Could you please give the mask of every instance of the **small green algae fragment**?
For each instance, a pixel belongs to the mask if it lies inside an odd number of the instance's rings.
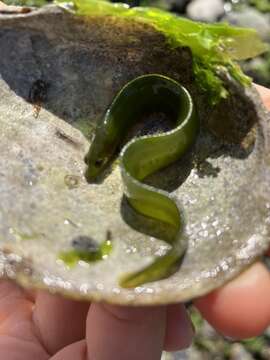
[[[89,263],[90,263],[106,259],[111,252],[112,250],[112,242],[111,240],[107,240],[102,243],[98,249],[94,251],[80,250],[75,249],[73,250],[62,252],[59,255],[59,259],[63,261],[64,263],[70,267],[72,267],[76,265],[79,261],[83,261]]]
[[[213,24],[209,24],[197,22],[181,17],[175,15],[160,9],[148,7],[136,7],[130,8],[127,4],[119,3],[112,3],[102,0],[74,0],[75,14],[85,16],[115,16],[143,22],[148,24],[165,35],[169,43],[173,48],[186,46],[191,49],[194,61],[193,70],[197,84],[201,89],[209,94],[210,103],[214,105],[222,99],[227,97],[228,93],[219,75],[221,70],[225,71],[234,79],[244,86],[251,85],[251,79],[243,73],[241,69],[234,61],[246,59],[254,57],[266,51],[269,47],[261,41],[257,32],[253,29],[234,27],[226,23]],[[60,1],[59,5],[63,5]]]

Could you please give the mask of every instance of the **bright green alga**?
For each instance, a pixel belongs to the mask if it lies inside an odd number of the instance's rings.
[[[79,261],[83,261],[89,263],[95,262],[97,261],[106,259],[108,257],[112,250],[112,241],[110,240],[106,240],[101,244],[97,250],[93,251],[81,250],[75,249],[68,251],[64,251],[59,254],[59,259],[61,259],[64,263],[70,267],[76,265]]]
[[[233,60],[241,60],[254,57],[266,51],[268,46],[260,40],[257,32],[251,29],[232,27],[226,23],[214,24],[206,24],[192,21],[159,9],[147,7],[138,7],[130,8],[128,5],[120,3],[112,3],[102,0],[74,0],[74,5],[76,14],[86,16],[94,16],[98,15],[109,16],[116,16],[129,19],[134,19],[148,24],[164,34],[172,47],[186,46],[191,49],[193,57],[193,69],[196,81],[199,87],[209,94],[210,102],[214,104],[218,103],[221,98],[225,98],[229,95],[219,75],[221,71],[227,71],[233,79],[245,86],[251,84],[251,79],[243,73],[241,69]]]

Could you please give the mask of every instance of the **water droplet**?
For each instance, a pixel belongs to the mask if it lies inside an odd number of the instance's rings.
[[[137,248],[134,246],[128,246],[126,249],[126,253],[130,254],[131,253],[136,253],[137,252]]]
[[[219,220],[216,220],[212,223],[213,227],[217,227],[219,223]]]
[[[104,285],[100,283],[98,283],[97,285],[96,283],[96,288],[99,290],[104,290]]]
[[[77,188],[79,185],[80,177],[75,175],[66,175],[64,179],[64,181],[68,188],[71,189]]]
[[[76,228],[80,227],[81,225],[82,224],[78,224],[67,218],[67,219],[64,220],[64,224],[66,225],[70,225]]]
[[[83,268],[89,268],[90,266],[88,263],[82,260],[80,260],[77,262],[79,263],[77,264]]]
[[[85,293],[85,295],[88,291],[89,287],[87,284],[82,284],[80,287],[80,292]]]
[[[10,234],[14,234],[15,232],[13,228],[9,228],[9,232]]]
[[[135,288],[135,292],[139,294],[143,292],[144,291],[144,287],[141,287],[139,286]]]
[[[120,289],[118,288],[113,288],[112,291],[114,294],[120,294]]]
[[[203,222],[202,221],[201,225],[203,229],[206,229],[207,227],[207,223]]]

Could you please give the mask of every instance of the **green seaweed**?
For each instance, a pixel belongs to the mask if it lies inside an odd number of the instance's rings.
[[[72,267],[76,265],[79,261],[83,261],[89,263],[95,262],[101,260],[106,259],[111,252],[112,250],[112,241],[110,240],[105,240],[99,247],[96,251],[79,250],[75,249],[68,251],[64,251],[59,254],[59,259],[60,259],[65,262],[64,263],[70,267]]]
[[[85,176],[90,183],[94,182],[107,168],[129,130],[144,113],[146,104],[154,109],[158,108],[173,117],[176,124],[175,128],[162,134],[146,135],[133,139],[125,145],[120,154],[120,166],[125,195],[128,202],[133,209],[141,215],[164,223],[174,229],[171,238],[163,239],[171,245],[171,249],[162,256],[156,257],[152,263],[137,272],[124,274],[120,280],[120,286],[128,288],[139,286],[145,283],[162,279],[167,277],[177,270],[185,253],[187,244],[182,235],[183,222],[183,216],[176,203],[168,193],[144,183],[146,177],[167,166],[179,159],[188,151],[193,144],[199,131],[199,123],[192,99],[188,91],[177,82],[170,78],[157,74],[147,74],[138,77],[127,83],[115,97],[98,127],[85,160],[88,166]]]
[[[130,8],[128,5],[120,3],[112,3],[102,0],[74,0],[75,13],[84,16],[115,16],[130,19],[134,19],[149,24],[165,35],[170,45],[174,48],[184,46],[189,47],[192,51],[194,62],[193,70],[197,84],[203,90],[208,92],[210,101],[213,104],[218,103],[220,99],[228,97],[228,93],[219,75],[221,71],[225,71],[234,79],[244,86],[251,84],[251,79],[243,73],[240,67],[236,64],[234,60],[241,60],[254,57],[266,51],[268,46],[261,41],[256,30],[252,29],[233,27],[226,23],[214,24],[207,24],[193,21],[175,15],[160,9],[148,7],[138,7]]]

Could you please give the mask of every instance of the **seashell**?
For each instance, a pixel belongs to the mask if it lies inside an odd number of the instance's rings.
[[[259,258],[270,245],[270,196],[269,192],[270,170],[270,118],[254,87],[243,87],[227,76],[223,77],[230,96],[213,107],[209,105],[207,95],[196,86],[192,71],[192,54],[188,48],[171,48],[162,34],[150,26],[139,22],[111,17],[99,16],[88,18],[78,17],[55,6],[48,6],[28,13],[0,14],[0,129],[0,274],[26,287],[45,289],[73,298],[109,302],[118,304],[141,305],[164,304],[190,300],[217,288],[236,276]],[[161,255],[169,248],[160,235],[168,233],[166,227],[136,214],[123,198],[123,187],[117,160],[110,168],[98,184],[88,184],[84,176],[86,165],[83,159],[89,148],[96,125],[116,94],[127,82],[140,75],[157,72],[175,79],[187,88],[195,101],[201,125],[200,133],[192,150],[168,168],[153,175],[147,181],[156,187],[169,191],[182,209],[185,220],[183,235],[188,242],[188,249],[177,272],[165,279],[145,284],[131,290],[119,287],[118,279],[122,274],[140,269],[151,262],[154,256]],[[93,251],[106,240],[112,243],[112,249],[101,261],[89,262],[81,260],[71,267],[61,259],[61,254],[75,248]],[[153,127],[163,129],[170,125],[168,119],[157,113],[141,121],[139,125],[129,136],[133,136],[139,132],[150,133]],[[147,235],[155,231],[155,237]]]

